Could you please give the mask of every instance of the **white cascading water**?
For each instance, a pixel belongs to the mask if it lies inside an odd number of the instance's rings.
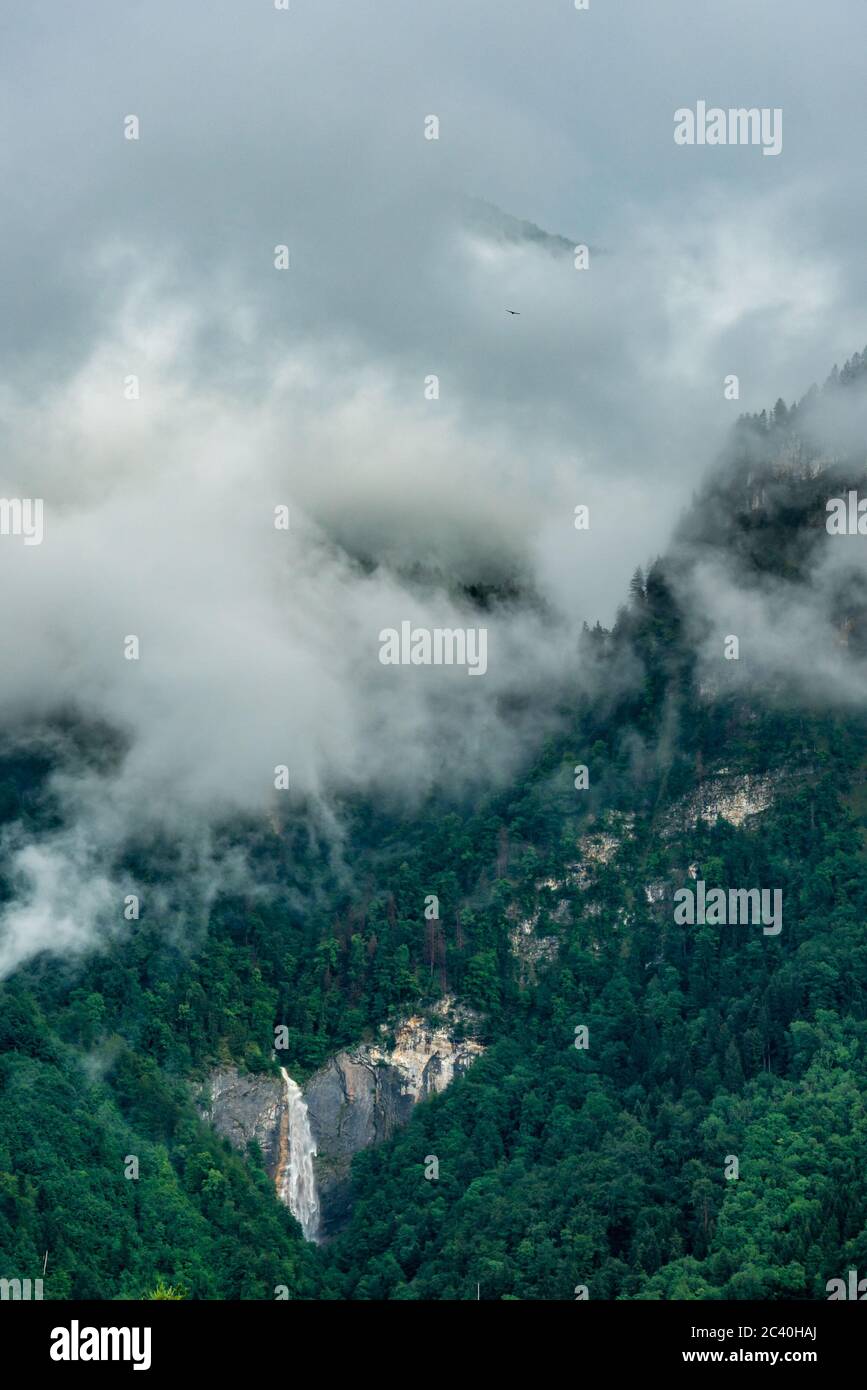
[[[314,1242],[318,1240],[319,1206],[315,1175],[312,1160],[316,1153],[316,1146],[311,1133],[307,1108],[301,1089],[281,1066],[286,1102],[285,1134],[286,1148],[279,1184],[279,1195],[299,1222],[306,1239]]]

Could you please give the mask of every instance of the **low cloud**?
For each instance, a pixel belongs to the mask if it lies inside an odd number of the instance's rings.
[[[446,1],[430,13],[385,0],[374,15],[324,2],[284,13],[217,0],[201,13],[155,0],[146,7],[95,6],[45,25],[28,12],[11,28],[0,171],[10,190],[5,259],[9,288],[0,335],[0,495],[44,498],[44,543],[0,537],[7,660],[0,678],[0,721],[8,739],[31,739],[64,712],[114,731],[119,752],[100,766],[63,756],[50,780],[65,826],[33,843],[14,828],[5,840],[6,874],[18,892],[0,923],[3,969],[45,950],[84,950],[118,909],[113,870],[128,837],[160,829],[189,845],[203,900],[221,872],[211,830],[234,815],[269,815],[281,794],[339,834],[336,807],[347,793],[420,801],[434,788],[462,796],[512,776],[581,691],[597,688],[577,641],[583,621],[611,623],[634,567],[662,552],[738,412],[794,395],[861,340],[863,192],[850,173],[858,152],[860,86],[838,80],[840,53],[860,51],[835,23],[791,38],[770,91],[765,62],[787,14],[742,1],[683,26],[682,4],[659,0],[637,47],[629,9]],[[672,112],[693,98],[697,63],[708,98],[736,105],[744,88],[786,113],[786,153],[756,162],[748,150],[679,150],[672,141]],[[378,633],[408,620],[418,627],[488,627],[488,672],[474,681],[457,668],[381,666]],[[713,631],[739,621],[767,660],[784,663],[775,593],[741,594],[734,579],[699,569],[695,597]],[[725,36],[745,23],[756,41],[733,48]],[[140,116],[141,141],[123,140],[123,118]],[[440,116],[440,141],[423,139],[426,113]],[[590,246],[590,269],[576,270],[570,247]],[[272,248],[287,244],[292,268],[275,271]],[[274,766],[289,767],[289,793],[274,791]],[[798,119],[808,74],[814,123]],[[729,374],[740,377],[740,404],[722,396]],[[124,637],[139,637],[140,661],[124,660]],[[290,507],[290,530],[273,528],[275,506]],[[590,530],[575,531],[574,508],[590,507]],[[823,666],[837,671],[832,639]]]

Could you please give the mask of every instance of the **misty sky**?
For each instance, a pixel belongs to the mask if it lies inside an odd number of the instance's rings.
[[[260,401],[290,358],[308,378],[285,385],[285,468],[298,471],[298,499],[352,544],[375,540],[420,549],[439,528],[448,551],[456,512],[470,519],[470,547],[530,553],[589,618],[610,618],[632,565],[662,547],[680,505],[713,457],[732,414],[796,395],[863,344],[862,63],[867,17],[861,0],[742,0],[705,7],[671,0],[595,0],[584,14],[568,0],[447,0],[409,5],[403,0],[293,0],[288,13],[263,0],[34,3],[3,20],[2,152],[5,307],[0,331],[5,372],[28,404],[56,395],[102,345],[119,340],[117,374],[142,368],[144,402],[154,399],[154,353],[170,384]],[[674,109],[697,101],[783,108],[784,152],[771,160],[755,148],[679,149],[672,139]],[[461,233],[461,197],[475,197],[599,252],[583,275],[562,258],[517,245],[488,247]],[[597,525],[580,554],[560,524],[583,499],[598,503]],[[317,463],[299,454],[291,410],[303,409]],[[282,276],[271,268],[274,244],[289,244],[293,268]],[[729,371],[741,377],[741,404],[723,401],[721,381]],[[441,376],[441,401],[423,403],[420,384],[431,371]],[[172,318],[183,316],[190,336],[169,359]],[[121,122],[131,112],[141,119],[141,141],[124,141]],[[423,118],[440,116],[440,141],[423,140]]]
[[[214,811],[261,805],[274,764],[286,762],[305,792],[317,795],[338,776],[354,788],[392,777],[424,788],[443,771],[502,773],[524,753],[526,730],[498,724],[500,695],[530,696],[579,678],[571,637],[582,620],[611,622],[635,566],[660,553],[738,413],[796,397],[864,344],[863,60],[867,11],[861,0],[595,1],[582,13],[568,0],[293,0],[285,13],[268,0],[31,0],[0,15],[0,151],[3,311],[0,315],[0,495],[45,498],[47,532],[42,547],[0,546],[7,645],[17,656],[0,680],[0,715],[16,728],[70,700],[130,735],[124,777],[110,786],[68,785],[69,803],[89,810],[59,854],[92,865],[90,896],[105,900],[101,863],[135,806]],[[452,581],[513,578],[546,602],[492,618],[489,673],[482,682],[434,671],[425,687],[389,684],[376,660],[378,630],[407,618],[432,625],[463,621]],[[770,159],[755,147],[683,148],[673,143],[674,111],[697,103],[783,109],[783,153]],[[64,887],[56,856],[15,845],[25,902],[14,938],[43,940]],[[134,671],[118,654],[126,633],[141,634],[143,659]],[[276,502],[293,508],[289,546],[269,524]],[[591,531],[578,534],[572,525],[575,504],[591,505]],[[589,244],[591,268],[576,272],[568,246]],[[740,402],[723,399],[726,374],[740,376]],[[274,270],[274,246],[290,246],[290,270]],[[141,400],[124,399],[127,374],[140,377]],[[423,398],[426,375],[440,377],[440,400]],[[128,114],[140,118],[140,140],[123,139]],[[440,118],[440,140],[423,138],[429,114]],[[545,230],[550,240],[521,234],[521,221]]]

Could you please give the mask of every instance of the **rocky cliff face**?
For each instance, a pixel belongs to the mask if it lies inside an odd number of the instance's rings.
[[[349,1170],[354,1153],[385,1140],[408,1120],[415,1104],[446,1088],[456,1076],[464,1072],[484,1049],[472,1035],[479,1018],[447,998],[431,1023],[416,1015],[397,1023],[390,1038],[384,1027],[379,1041],[339,1052],[309,1080],[303,1092],[316,1153],[313,1162],[320,1206],[320,1239],[334,1234],[349,1216],[352,1198]],[[280,1183],[281,1134],[285,1129],[283,1084],[275,1077],[243,1075],[232,1068],[220,1068],[209,1075],[203,1111],[215,1129],[241,1150],[254,1138],[260,1146],[271,1176]]]
[[[768,809],[779,794],[785,779],[779,772],[756,776],[731,774],[727,769],[721,769],[717,774],[702,781],[696,790],[673,805],[662,818],[660,829],[663,835],[695,828],[700,820],[712,825],[721,817],[737,826]]]
[[[317,1145],[316,1169],[320,1195],[323,1236],[331,1235],[347,1218],[351,1204],[349,1169],[354,1152],[384,1140],[409,1119],[414,1104],[446,1088],[455,1076],[466,1070],[484,1049],[472,1036],[459,1036],[476,1023],[471,1014],[448,999],[442,1004],[437,1022],[433,1026],[420,1017],[407,1018],[395,1028],[393,1046],[383,1041],[339,1053],[311,1079],[305,1091],[311,1129]]]
[[[224,1137],[235,1147],[243,1151],[251,1140],[255,1140],[261,1149],[269,1172],[276,1177],[279,1159],[280,1121],[285,1102],[282,1080],[259,1074],[242,1074],[232,1067],[222,1067],[209,1074],[201,1111],[218,1133]]]

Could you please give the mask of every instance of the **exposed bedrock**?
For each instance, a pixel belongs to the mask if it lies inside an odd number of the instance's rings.
[[[338,1052],[309,1079],[303,1090],[310,1130],[316,1149],[313,1161],[319,1204],[319,1239],[328,1239],[347,1221],[352,1205],[350,1166],[355,1152],[386,1140],[408,1120],[416,1103],[443,1090],[471,1065],[484,1048],[472,1035],[479,1019],[452,999],[442,1001],[433,1020],[414,1015],[397,1023],[391,1032],[383,1026],[379,1041]],[[204,1111],[216,1130],[242,1151],[253,1138],[260,1145],[270,1175],[280,1186],[280,1140],[285,1102],[284,1086],[278,1078],[240,1073],[224,1066],[209,1074]]]

